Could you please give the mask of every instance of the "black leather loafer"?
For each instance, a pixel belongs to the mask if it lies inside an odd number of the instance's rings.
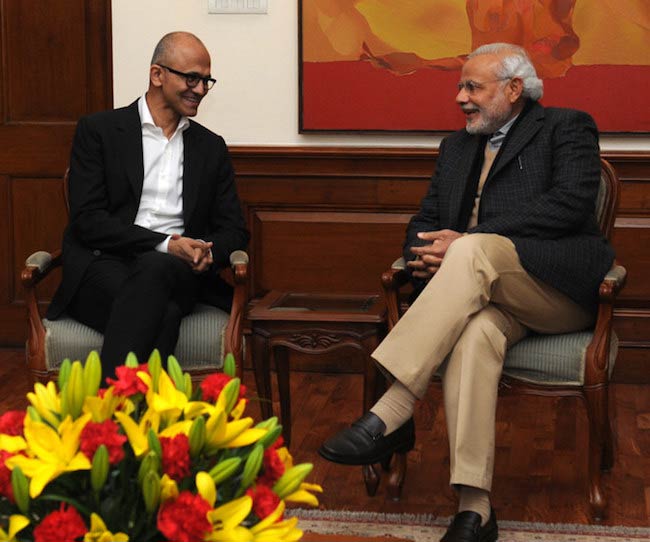
[[[332,462],[350,465],[368,465],[389,459],[393,453],[404,453],[413,449],[415,440],[415,431],[413,419],[411,418],[399,428],[388,435],[384,437],[385,424],[379,417],[369,411],[349,427],[330,438],[319,448],[319,455]]]
[[[486,524],[481,527],[481,515],[472,511],[464,511],[457,514],[453,519],[446,533],[439,542],[496,542],[498,539],[498,528],[494,511],[492,509],[490,516]]]

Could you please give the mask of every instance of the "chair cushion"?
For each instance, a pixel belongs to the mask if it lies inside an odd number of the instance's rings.
[[[179,339],[175,351],[175,355],[184,370],[203,368],[220,369],[223,365],[224,334],[229,318],[229,314],[213,306],[198,304],[192,313],[185,317],[181,323]],[[65,358],[84,361],[91,350],[101,351],[103,335],[66,315],[56,320],[43,319],[43,324],[46,329],[45,346],[46,368],[57,369]]]
[[[508,376],[524,381],[548,385],[584,385],[585,356],[587,348],[593,337],[593,333],[589,331],[572,333],[555,335],[532,335],[521,341],[508,350],[505,361],[503,373]],[[609,363],[609,372],[610,376],[613,369],[618,349],[618,339],[613,331],[610,342]]]

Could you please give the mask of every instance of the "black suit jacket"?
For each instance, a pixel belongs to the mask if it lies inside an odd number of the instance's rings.
[[[598,131],[591,117],[585,113],[569,109],[547,108],[531,101],[525,108],[509,132],[490,171],[481,195],[478,224],[468,232],[495,233],[509,238],[513,241],[523,267],[530,273],[587,308],[595,308],[599,282],[610,268],[614,258],[613,249],[601,234],[594,213],[600,178]],[[417,232],[444,229],[467,230],[468,207],[472,202],[486,138],[460,130],[443,140],[435,172],[419,212],[408,224],[404,253],[406,260],[414,259],[408,247],[423,244],[416,236]]]
[[[153,250],[167,235],[134,225],[141,197],[144,175],[141,124],[136,101],[127,107],[93,114],[79,119],[73,143],[70,162],[69,185],[70,220],[63,239],[63,280],[48,310],[48,318],[55,318],[63,312],[72,299],[91,261],[103,253],[109,253],[128,258],[145,251]],[[215,278],[219,269],[229,265],[230,252],[245,247],[249,238],[236,190],[234,173],[224,139],[192,120],[184,132],[183,201],[184,235],[213,242],[214,266],[201,278],[206,282],[205,299],[213,304],[226,307],[230,302],[221,294],[222,286]]]

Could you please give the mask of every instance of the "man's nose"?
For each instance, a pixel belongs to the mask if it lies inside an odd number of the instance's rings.
[[[469,100],[469,94],[463,85],[458,91],[457,95],[456,96],[455,101],[459,104],[467,103]]]

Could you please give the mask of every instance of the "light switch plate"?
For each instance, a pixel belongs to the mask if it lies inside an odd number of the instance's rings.
[[[268,13],[268,0],[208,0],[208,13],[215,14],[264,14]]]

